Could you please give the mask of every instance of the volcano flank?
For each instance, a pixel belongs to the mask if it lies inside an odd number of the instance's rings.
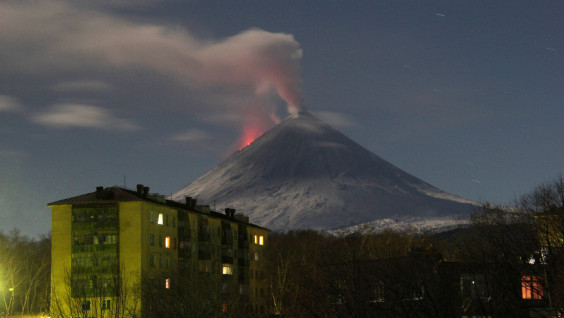
[[[174,194],[171,199],[183,201],[185,196],[195,197],[200,202],[215,203],[217,209],[232,207],[249,216],[253,223],[278,231],[309,228],[327,230],[357,225],[381,219],[434,218],[455,216],[466,217],[475,209],[472,202],[445,192],[403,171],[359,145],[306,110],[292,115],[246,147],[236,152],[202,176]]]

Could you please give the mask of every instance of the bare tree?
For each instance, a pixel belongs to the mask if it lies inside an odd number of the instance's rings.
[[[23,314],[34,314],[46,311],[48,307],[50,268],[50,236],[46,235],[39,238],[38,240],[22,235],[18,229],[14,229],[7,235],[0,232],[0,259],[2,259],[2,267],[0,271],[0,304],[1,310],[9,314],[18,313]]]
[[[65,280],[63,284],[55,284],[52,286],[50,316],[56,318],[60,317],[77,316],[85,317],[94,316],[102,318],[117,318],[122,317],[135,318],[139,317],[140,310],[139,306],[140,302],[140,282],[130,281],[123,274],[123,267],[121,271],[117,271],[112,275],[103,280],[93,275],[92,280],[88,281],[74,278],[71,272],[67,271],[65,275]]]

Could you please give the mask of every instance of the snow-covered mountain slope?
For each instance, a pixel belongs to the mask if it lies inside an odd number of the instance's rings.
[[[468,217],[455,215],[453,216],[433,217],[429,218],[421,217],[405,217],[400,220],[387,218],[373,221],[349,227],[328,231],[326,232],[338,236],[344,236],[356,233],[365,234],[377,234],[389,230],[396,232],[400,232],[412,234],[430,234],[441,233],[460,228],[467,228],[472,224]]]
[[[362,147],[308,112],[304,111],[289,117],[249,145],[233,154],[199,178],[174,194],[171,198],[181,201],[186,196],[196,197],[200,202],[214,203],[217,209],[232,207],[249,216],[253,223],[275,230],[301,229],[305,228],[322,229],[342,228],[385,218],[399,219],[413,217],[440,217],[450,215],[468,215],[473,209],[473,203],[440,190],[421,180],[403,171]]]

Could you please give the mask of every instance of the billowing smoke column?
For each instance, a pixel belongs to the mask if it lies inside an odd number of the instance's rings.
[[[295,113],[303,107],[300,86],[300,69],[299,64],[302,54],[299,43],[295,41],[292,35],[279,33],[272,33],[261,30],[255,29],[241,33],[226,40],[206,46],[196,54],[197,61],[201,63],[198,67],[199,73],[198,80],[207,83],[220,83],[236,85],[247,84],[253,85],[257,94],[265,94],[274,89],[279,96],[287,102],[289,113]]]
[[[256,95],[263,95],[275,92],[281,98],[286,101],[289,113],[295,113],[303,109],[302,97],[300,87],[300,72],[299,63],[302,56],[302,51],[292,35],[268,32],[254,29],[241,33],[224,41],[213,44],[200,51],[197,59],[202,62],[199,80],[210,84],[219,83],[237,86],[242,85],[252,85]],[[258,115],[264,113],[265,109],[257,110],[247,109],[238,148],[241,149],[247,146],[264,132],[269,126],[268,121],[275,124],[280,121],[272,110],[266,117]]]

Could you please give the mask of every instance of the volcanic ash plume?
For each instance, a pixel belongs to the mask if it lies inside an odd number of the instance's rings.
[[[234,85],[249,84],[253,86],[256,94],[261,95],[273,90],[283,99],[287,102],[289,113],[295,113],[302,109],[302,100],[300,88],[300,71],[299,62],[302,56],[302,51],[292,35],[279,33],[272,33],[256,29],[246,31],[222,41],[207,46],[196,54],[197,58],[202,64],[201,80],[212,83],[216,82]]]

